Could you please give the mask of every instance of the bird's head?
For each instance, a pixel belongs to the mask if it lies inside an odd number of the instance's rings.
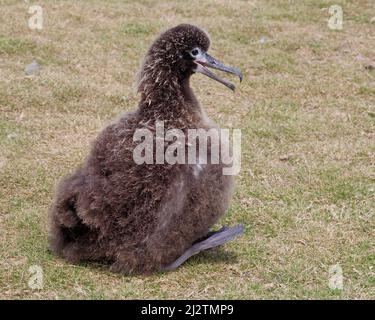
[[[236,86],[227,80],[220,77],[207,68],[211,68],[215,69],[238,76],[242,82],[243,77],[240,70],[225,65],[207,53],[210,45],[210,41],[207,33],[195,26],[187,24],[181,24],[164,32],[156,39],[150,48],[148,53],[141,73],[141,77],[149,77],[153,79],[152,81],[158,81],[162,82],[169,79],[163,79],[168,77],[173,78],[175,77],[180,80],[188,78],[195,73],[201,73],[223,84],[230,89],[234,90]]]

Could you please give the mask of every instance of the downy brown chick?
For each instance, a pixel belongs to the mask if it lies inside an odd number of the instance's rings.
[[[59,185],[50,215],[51,219],[49,237],[51,249],[59,255],[74,263],[81,261],[105,261],[111,264],[111,270],[126,273],[148,273],[164,269],[180,257],[195,243],[206,236],[210,229],[227,210],[232,188],[232,176],[223,175],[224,164],[167,164],[135,164],[133,153],[136,143],[132,140],[136,130],[145,128],[155,130],[156,121],[164,121],[164,129],[208,129],[217,127],[206,117],[189,85],[189,78],[196,72],[202,73],[233,89],[234,85],[209,71],[207,66],[237,75],[242,79],[242,75],[237,69],[225,66],[206,53],[210,43],[207,33],[192,25],[181,24],[161,34],[151,46],[146,56],[139,75],[139,90],[141,97],[137,110],[126,114],[118,121],[105,128],[94,141],[91,152],[83,166]]]

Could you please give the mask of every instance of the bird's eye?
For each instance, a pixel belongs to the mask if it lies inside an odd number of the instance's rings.
[[[199,54],[199,50],[196,48],[197,49],[193,49],[191,52],[191,53],[193,56],[197,56]]]

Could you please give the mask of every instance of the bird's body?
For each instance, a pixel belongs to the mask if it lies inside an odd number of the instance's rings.
[[[232,176],[223,175],[224,164],[136,164],[133,158],[134,144],[133,137],[137,129],[148,129],[155,132],[156,121],[163,121],[165,130],[172,129],[208,129],[216,127],[205,115],[189,86],[190,69],[167,58],[169,50],[179,50],[180,42],[191,42],[207,51],[209,42],[205,33],[198,28],[188,25],[180,25],[162,34],[151,47],[141,70],[139,88],[141,99],[138,108],[135,112],[125,114],[120,120],[104,129],[94,142],[90,155],[83,166],[60,184],[51,212],[50,241],[52,250],[72,262],[86,261],[106,261],[111,264],[111,270],[126,273],[148,273],[159,270],[171,263],[179,257],[199,239],[205,236],[227,209],[232,189]],[[208,148],[208,160],[210,152]]]

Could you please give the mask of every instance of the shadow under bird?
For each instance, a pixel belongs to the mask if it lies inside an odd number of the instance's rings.
[[[55,253],[74,263],[82,261],[98,261],[110,264],[111,271],[125,273],[148,273],[164,270],[173,270],[192,255],[226,242],[243,232],[243,225],[232,228],[223,228],[215,233],[209,231],[227,209],[232,194],[233,176],[223,175],[224,163],[186,164],[136,164],[133,158],[134,145],[133,136],[137,129],[155,129],[156,121],[164,121],[165,130],[174,129],[219,129],[205,114],[190,87],[189,80],[194,73],[202,73],[233,90],[235,85],[208,70],[212,68],[236,75],[242,80],[242,74],[238,69],[226,66],[207,53],[210,43],[208,35],[197,27],[187,24],[181,24],[162,33],[151,45],[139,74],[138,88],[141,98],[137,110],[126,114],[103,130],[93,143],[91,152],[83,165],[72,175],[64,179],[58,186],[54,202],[51,208],[49,237],[50,247]],[[210,159],[210,147],[206,159]]]

